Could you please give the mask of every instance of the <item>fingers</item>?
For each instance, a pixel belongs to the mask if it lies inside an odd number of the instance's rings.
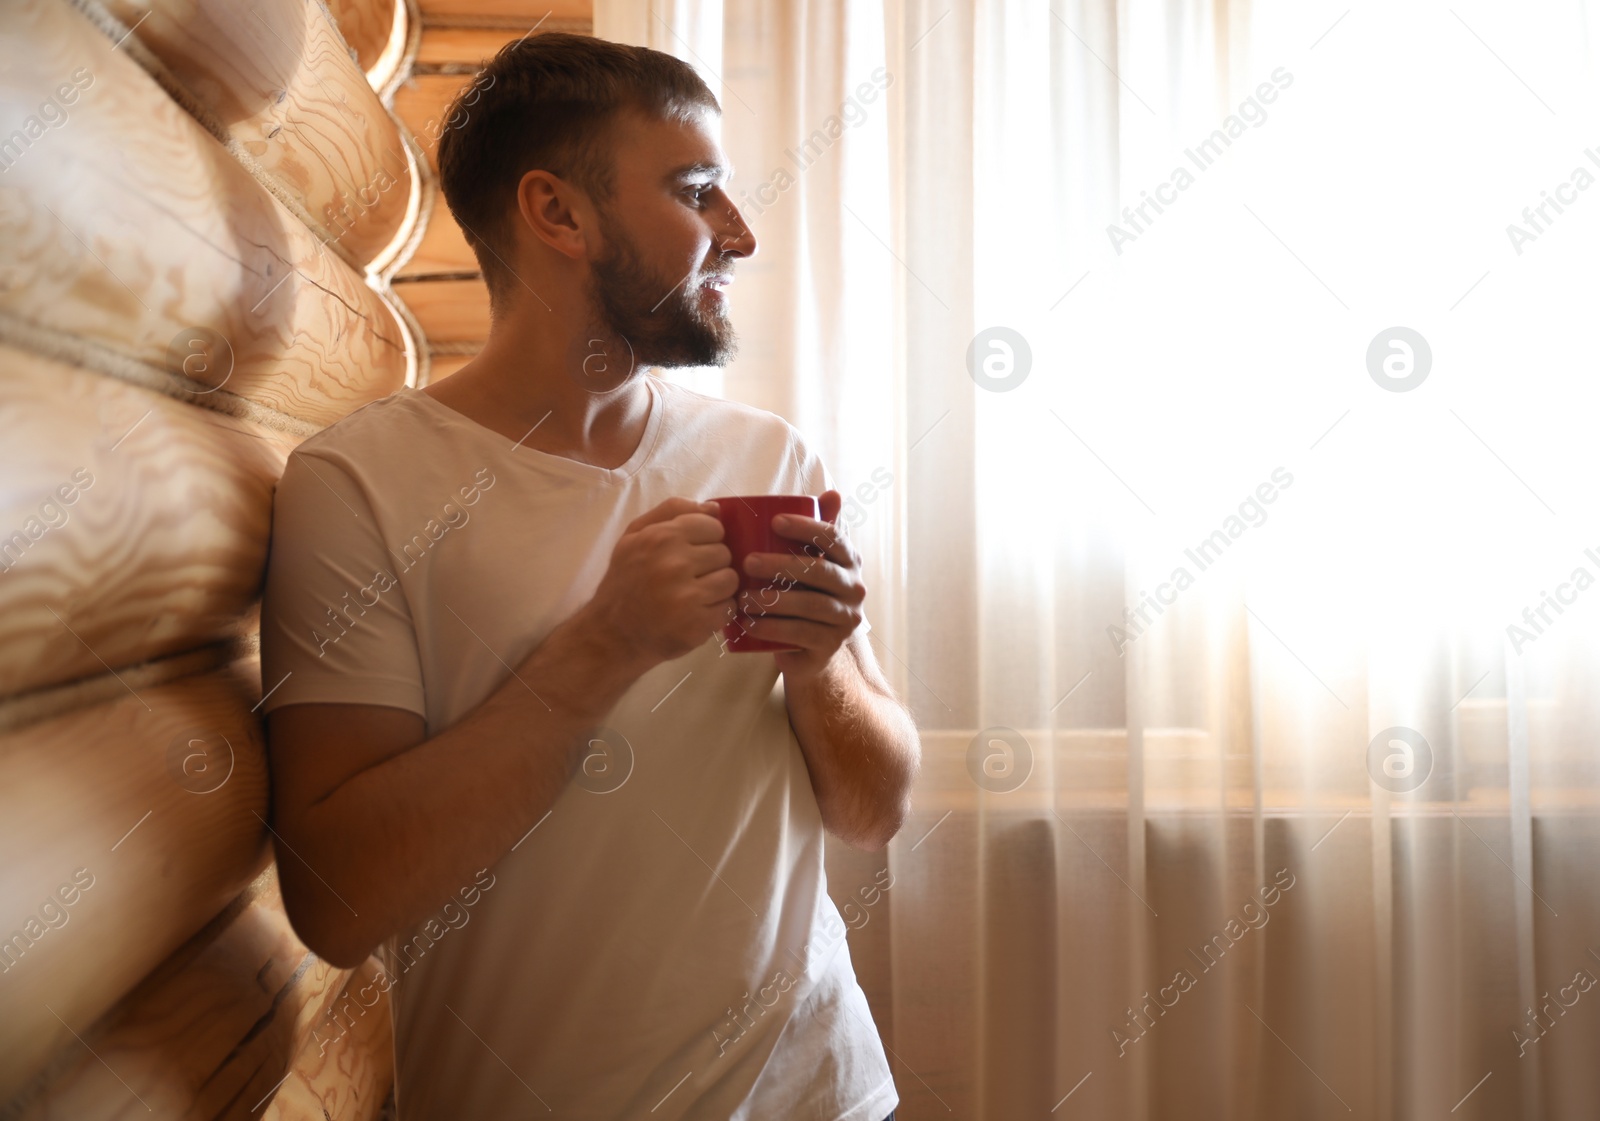
[[[746,558],[744,572],[753,579],[762,581],[775,588],[795,586],[819,590],[853,605],[861,603],[866,595],[866,588],[860,581],[853,566],[846,568],[817,557],[770,553],[753,553]]]
[[[731,567],[732,555],[726,544],[716,543],[692,545],[688,550],[688,555],[691,573],[696,577],[700,577],[719,569],[724,569],[733,574],[733,581],[737,585],[737,575]]]
[[[718,508],[714,502],[700,502],[682,497],[672,497],[632,521],[624,532],[631,533],[657,523],[665,522],[686,514],[700,514],[710,517],[714,522]]]
[[[685,540],[692,545],[702,545],[721,542],[725,536],[725,529],[721,521],[711,514],[700,512],[690,512],[678,516],[673,523],[674,527],[682,530]]]
[[[721,522],[692,504],[688,510],[674,515],[667,520],[659,520],[666,503],[634,522],[623,536],[624,541],[631,541],[632,547],[654,555],[666,555],[686,546],[691,549],[721,544],[726,532]],[[724,558],[722,564],[730,564],[731,554],[722,546]]]
[[[753,616],[741,623],[751,636],[773,642],[796,646],[808,651],[822,651],[830,654],[842,644],[839,630],[831,625],[803,619],[769,616]]]
[[[738,605],[741,611],[752,618],[786,618],[807,621],[830,627],[841,627],[853,630],[860,622],[863,616],[858,605],[847,603],[827,593],[797,588],[782,589],[769,587],[748,591],[740,595]]]
[[[725,604],[731,607],[734,595],[739,588],[739,579],[737,574],[730,566],[715,568],[695,579],[696,601],[703,606],[711,606]]]
[[[797,515],[779,515],[773,519],[773,529],[779,536],[807,543],[836,564],[848,568],[859,567],[859,559],[842,528],[828,522]]]

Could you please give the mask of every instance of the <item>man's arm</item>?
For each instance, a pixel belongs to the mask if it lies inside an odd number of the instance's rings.
[[[911,790],[920,765],[920,743],[914,722],[881,676],[868,644],[855,633],[819,674],[797,681],[784,680],[789,715],[808,765],[825,828],[857,848],[883,849],[899,830],[910,810]]]
[[[420,715],[392,707],[352,704],[288,704],[268,714],[268,735],[273,791],[273,825],[285,905],[295,930],[312,950],[337,966],[354,967],[383,939],[426,916],[504,854],[554,804],[587,750],[589,735],[637,678],[658,662],[687,653],[719,628],[737,584],[719,522],[704,505],[674,498],[634,521],[620,540],[593,600],[552,631],[500,687],[456,724],[428,740]]]
[[[784,681],[790,721],[807,762],[825,828],[857,848],[876,850],[887,845],[909,814],[912,787],[920,767],[920,743],[914,721],[884,679],[867,642],[858,633],[866,590],[859,577],[860,557],[834,525],[842,499],[831,489],[820,497],[822,521],[790,515],[774,519],[774,530],[781,535],[816,545],[822,557],[755,554],[747,561],[746,572],[769,583],[744,606],[752,617],[748,625],[753,636],[800,646],[802,650],[774,654]]]

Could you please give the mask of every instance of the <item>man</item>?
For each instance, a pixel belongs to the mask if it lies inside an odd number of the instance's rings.
[[[841,504],[820,460],[780,417],[664,383],[646,368],[724,363],[735,345],[721,290],[757,243],[726,194],[727,163],[712,130],[718,103],[691,68],[664,53],[551,33],[503,49],[454,108],[440,144],[441,185],[490,285],[494,323],[483,352],[446,381],[366,405],[297,448],[278,487],[261,628],[279,876],[293,926],[319,956],[352,967],[383,942],[395,1028],[400,1121],[526,1117],[881,1121],[899,1102],[823,873],[823,828],[861,848],[882,849],[903,823],[921,752],[913,722],[885,684],[865,637],[859,557],[832,524]],[[774,654],[730,652],[718,633],[736,607],[737,578],[710,496],[821,492],[822,519],[776,519],[774,529],[823,555],[756,554],[746,570],[763,582],[750,633],[798,648]]]

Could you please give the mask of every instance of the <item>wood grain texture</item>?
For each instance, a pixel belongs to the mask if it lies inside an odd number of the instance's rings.
[[[509,27],[491,27],[485,28],[424,26],[420,36],[418,50],[414,65],[420,68],[443,66],[470,66],[475,68],[494,56],[503,45],[521,39],[524,33]]]
[[[368,75],[369,83],[380,89],[387,75],[381,69],[394,39],[404,35],[407,16],[404,0],[326,0],[328,9],[347,44],[354,53],[357,64]]]
[[[420,71],[441,67],[476,69],[492,57],[506,44],[524,38],[527,34],[526,28],[514,25],[497,27],[439,26],[423,26],[414,65]],[[583,18],[547,16],[538,23],[535,34],[557,31],[574,34],[592,34],[592,23],[586,13]]]
[[[389,989],[391,982],[376,959],[370,957],[351,976],[318,1025],[317,1031],[303,1043],[292,1065],[292,1074],[261,1113],[262,1121],[371,1121],[378,1116],[395,1075]]]
[[[358,63],[348,53],[338,29],[322,6],[302,0],[253,0],[247,5],[228,0],[103,0],[106,6],[267,173],[304,207],[314,222],[318,239],[339,245],[358,266],[376,261],[399,235],[420,198],[420,185],[397,129]],[[382,6],[352,4],[353,13]]]
[[[0,1017],[0,1102],[10,1099],[55,1053],[79,1045],[76,1039],[155,967],[221,911],[269,863],[268,784],[260,723],[251,710],[259,692],[259,663],[252,658],[208,674],[139,690],[137,694],[0,736],[0,850],[8,854],[0,869],[0,975],[5,1011]]]
[[[0,345],[0,429],[9,434],[0,444],[0,589],[0,698],[231,638],[260,590],[268,544],[273,489],[296,440],[254,424]]]
[[[398,86],[393,97],[393,108],[396,116],[406,125],[423,151],[434,174],[438,172],[437,151],[440,136],[450,127],[457,127],[470,117],[472,105],[463,103],[453,115],[450,108],[458,95],[477,79],[471,74],[413,74]]]
[[[71,1061],[52,1069],[46,1083],[28,1093],[18,1121],[49,1121],[53,1118],[92,1118],[119,1121],[155,1116],[165,1118],[261,1118],[263,1104],[296,1083],[292,1070],[314,1069],[319,1047],[308,1046],[318,1025],[327,1023],[350,973],[315,957],[294,934],[284,910],[271,864],[243,896],[176,951],[88,1031],[80,1031],[84,1043],[67,1048]],[[373,1070],[361,1069],[363,1040],[350,1043],[343,1057],[353,1075],[346,1097],[358,1089],[368,1098]],[[365,1064],[381,1075],[383,1067],[368,1059]],[[391,1061],[387,1045],[381,1061]]]
[[[557,19],[592,19],[593,0],[476,0],[420,0],[419,6],[425,23],[481,22],[488,20],[502,20],[514,24],[525,20],[529,27],[542,17]]]
[[[381,297],[304,226],[114,44],[65,3],[23,0],[7,6],[8,33],[0,42],[0,139],[16,132],[27,144],[13,156],[0,143],[0,161],[12,158],[0,179],[0,309],[43,328],[73,334],[127,357],[182,375],[188,335],[200,327],[226,338],[233,360],[191,373],[199,380],[314,424],[326,424],[404,384],[409,365],[407,332]],[[38,126],[40,98],[69,82],[81,83],[62,123],[26,139]]]
[[[482,342],[488,338],[490,314],[487,288],[481,279],[464,280],[430,280],[410,281],[395,286],[395,294],[403,300],[416,318],[426,338],[432,342]]]

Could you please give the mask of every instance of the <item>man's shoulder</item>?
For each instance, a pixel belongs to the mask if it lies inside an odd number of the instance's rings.
[[[357,496],[369,506],[392,502],[415,489],[405,482],[438,458],[438,449],[427,447],[428,429],[416,406],[414,391],[402,390],[364,404],[305,439],[291,451],[275,488],[275,504],[308,503],[313,507],[337,497],[345,508],[358,507]]]
[[[409,440],[397,438],[417,417],[414,401],[408,390],[401,390],[364,404],[303,440],[290,455],[354,463],[388,451],[403,455],[413,446]]]

